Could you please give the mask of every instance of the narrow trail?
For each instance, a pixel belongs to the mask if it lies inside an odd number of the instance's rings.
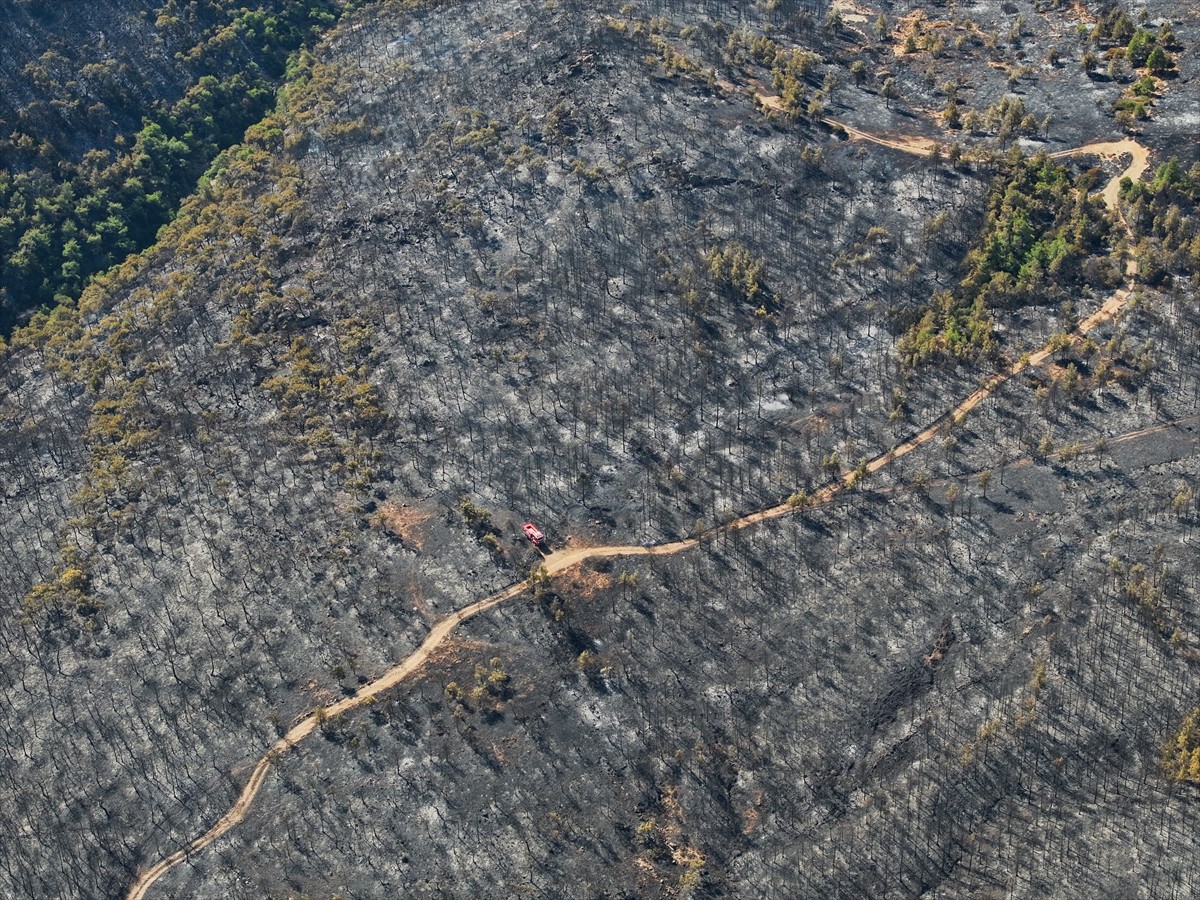
[[[859,140],[890,148],[909,154],[927,158],[937,153],[948,154],[948,147],[931,138],[916,136],[883,136],[864,131],[832,118],[821,118],[821,123],[831,128],[843,130],[851,140]],[[768,105],[765,98],[764,105]]]
[[[897,150],[912,155],[923,157],[931,157],[936,152],[945,152],[948,148],[936,140],[927,137],[907,135],[890,135],[886,136],[865,131],[830,117],[824,117],[818,120],[829,128],[842,130],[852,140],[860,140]],[[769,93],[756,82],[755,86],[760,89],[754,91],[755,98],[764,109],[787,114],[788,110],[780,96]],[[716,83],[728,92],[736,92],[736,86],[727,81],[720,81]]]
[[[320,722],[355,710],[368,700],[396,686],[423,667],[462,622],[523,594],[534,582],[529,578],[461,609],[436,623],[420,646],[404,660],[338,703],[308,712],[259,759],[236,802],[205,832],[182,849],[139,872],[127,895],[127,900],[143,900],[157,879],[231,830],[245,819],[275,762],[319,727]],[[543,577],[555,576],[589,559],[644,556],[669,556],[698,546],[704,541],[826,503],[855,484],[860,475],[852,471],[828,484],[799,504],[787,502],[740,517],[687,539],[652,546],[618,545],[566,549],[547,555],[541,568]],[[917,434],[868,461],[866,473],[874,473],[925,444],[955,425],[1020,371],[1041,365],[1055,353],[1048,345],[986,379],[980,387]],[[1119,214],[1118,194],[1122,178],[1138,179],[1148,169],[1149,149],[1128,138],[1120,141],[1095,143],[1053,154],[1053,159],[1087,154],[1108,157],[1130,155],[1131,163],[1108,183],[1101,193],[1105,203]],[[1131,258],[1126,266],[1127,284],[1109,297],[1100,308],[1082,320],[1071,336],[1077,339],[1118,314],[1131,293],[1137,267]],[[920,156],[930,156],[939,143],[925,138],[894,139],[877,136],[826,118],[825,124],[842,126],[852,137]]]

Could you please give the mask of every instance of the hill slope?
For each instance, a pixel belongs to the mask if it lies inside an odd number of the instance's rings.
[[[184,846],[229,808],[259,757],[307,710],[331,704],[407,656],[443,616],[525,577],[541,557],[519,537],[519,522],[536,518],[555,546],[670,542],[829,482],[918,432],[978,385],[1099,307],[1122,284],[1122,225],[1087,197],[1117,165],[996,158],[985,134],[949,136],[919,103],[915,61],[849,18],[822,29],[803,7],[471,3],[371,5],[350,17],[294,72],[279,109],[220,159],[157,245],[16,337],[3,363],[3,589],[6,773],[3,891],[29,896],[120,896],[141,869]],[[199,895],[623,896],[1187,894],[1196,853],[1187,818],[1192,788],[1166,779],[1161,752],[1195,702],[1196,341],[1195,286],[1150,207],[1126,207],[1157,273],[1125,313],[1007,382],[960,423],[828,503],[661,558],[584,565],[468,623],[419,677],[365,708],[331,720],[277,764],[244,823],[158,881],[150,895]],[[1105,122],[1063,100],[1063,81],[1087,76],[1050,69],[1041,101],[1058,120],[1049,150],[1089,144]],[[1037,275],[1038,241],[999,243],[1019,211],[1074,242]],[[852,62],[885,56],[904,94],[897,112],[878,78],[854,86]],[[855,139],[828,118],[905,147],[909,136],[946,142],[934,158]],[[1028,44],[1051,37],[1075,13],[1029,11]],[[1143,139],[1157,154],[1189,150],[1152,117]],[[1003,93],[1004,78],[987,72],[974,89]],[[989,245],[1024,256],[988,263]]]

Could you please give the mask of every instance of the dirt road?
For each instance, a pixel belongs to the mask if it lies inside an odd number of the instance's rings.
[[[828,127],[844,131],[851,140],[861,140],[898,150],[902,152],[923,157],[932,156],[935,151],[943,152],[946,148],[934,139],[919,136],[891,135],[885,136],[864,131],[832,118],[823,118],[819,120]],[[788,112],[781,97],[759,89],[754,94],[760,105],[765,109],[780,113]],[[736,87],[730,82],[721,81],[718,85],[730,92],[736,91]]]
[[[922,157],[931,157],[935,152],[944,153],[949,149],[934,139],[917,136],[892,135],[884,136],[870,133],[831,118],[824,118],[820,121],[829,127],[843,130],[853,140],[860,140],[898,150],[905,153]]]
[[[209,829],[184,848],[141,871],[127,895],[128,900],[143,900],[155,882],[170,870],[243,822],[276,760],[318,728],[321,721],[355,710],[369,699],[396,686],[423,667],[460,624],[489,609],[517,597],[531,587],[531,578],[461,609],[438,622],[417,649],[404,660],[341,701],[306,714],[260,758],[234,805]],[[665,556],[688,550],[719,534],[743,529],[826,502],[856,482],[856,473],[848,472],[798,505],[787,502],[749,514],[685,540],[651,546],[619,545],[567,549],[549,554],[544,561],[544,576],[553,577],[589,559],[642,556]],[[1017,373],[1047,361],[1054,352],[1047,346],[987,379],[979,388],[919,433],[869,461],[865,469],[871,474],[927,443],[959,421]],[[1117,209],[1119,184],[1124,177],[1139,178],[1148,166],[1149,150],[1131,139],[1114,142],[1098,143],[1054,154],[1058,157],[1092,154],[1103,156],[1131,155],[1130,165],[1110,181],[1101,194],[1110,208]],[[1080,322],[1074,336],[1079,337],[1118,314],[1133,289],[1129,283],[1109,297],[1101,307]],[[923,138],[903,140],[879,137],[843,126],[854,137],[921,156],[929,156],[936,143]],[[1131,279],[1136,273],[1136,266],[1129,266],[1126,273]]]
[[[1108,183],[1101,193],[1106,205],[1111,209],[1119,213],[1118,198],[1121,180],[1126,177],[1135,181],[1140,180],[1148,168],[1150,152],[1148,148],[1131,138],[1127,138],[1117,141],[1092,143],[1081,147],[1057,152],[1050,155],[1053,160],[1085,155],[1093,155],[1110,158],[1128,155],[1132,159],[1126,169]]]

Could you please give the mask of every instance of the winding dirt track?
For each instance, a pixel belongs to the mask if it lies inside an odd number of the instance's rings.
[[[1054,159],[1059,159],[1083,155],[1093,155],[1110,158],[1126,155],[1131,156],[1131,161],[1127,168],[1108,183],[1101,193],[1106,205],[1123,217],[1118,205],[1118,198],[1121,180],[1126,177],[1135,181],[1139,180],[1148,168],[1150,150],[1131,138],[1126,138],[1118,141],[1104,142],[1089,144],[1082,147],[1057,152],[1049,155]]]
[[[186,847],[141,871],[127,894],[127,900],[143,900],[155,882],[174,867],[220,838],[244,820],[276,760],[318,728],[320,720],[345,714],[363,705],[367,700],[395,687],[420,669],[462,622],[520,595],[532,586],[529,578],[455,612],[436,623],[420,646],[401,662],[338,703],[307,713],[259,759],[237,801],[213,826]],[[668,556],[687,550],[720,534],[739,530],[825,503],[857,481],[857,474],[851,471],[814,493],[800,506],[787,502],[749,514],[685,540],[650,546],[620,545],[567,549],[549,554],[544,561],[544,576],[554,576],[588,559],[642,556]],[[1047,346],[988,378],[975,391],[920,432],[868,462],[865,470],[871,474],[927,443],[958,422],[1020,371],[1044,363],[1054,352]],[[1051,155],[1056,158],[1081,155],[1131,156],[1131,163],[1108,183],[1101,194],[1108,206],[1119,213],[1118,192],[1122,178],[1139,179],[1148,166],[1149,149],[1128,138],[1120,141],[1095,143]],[[1073,336],[1079,337],[1118,314],[1131,292],[1136,267],[1130,259],[1126,272],[1131,282],[1110,296],[1099,309],[1081,321]],[[841,125],[852,137],[920,156],[930,156],[937,142],[923,138],[884,138],[827,119],[825,123]]]

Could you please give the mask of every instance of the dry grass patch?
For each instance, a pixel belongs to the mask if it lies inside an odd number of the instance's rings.
[[[425,536],[419,526],[433,517],[433,513],[418,507],[413,507],[393,501],[387,501],[381,505],[377,515],[378,524],[399,537],[406,543],[418,549],[423,549]]]

